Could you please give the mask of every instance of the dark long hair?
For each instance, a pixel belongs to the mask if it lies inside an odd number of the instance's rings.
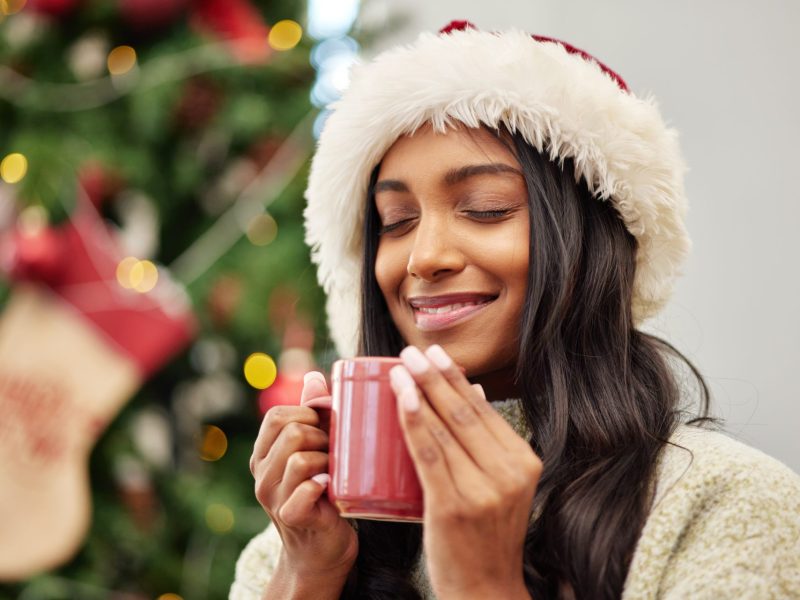
[[[534,501],[535,518],[526,535],[524,573],[526,585],[534,598],[578,598],[611,599],[620,598],[633,553],[649,510],[657,457],[682,417],[681,383],[669,363],[682,361],[696,379],[700,393],[699,420],[707,420],[710,393],[704,380],[693,364],[669,343],[635,328],[631,311],[637,244],[611,203],[593,198],[583,181],[576,181],[571,159],[557,166],[524,141],[520,134],[492,131],[513,152],[521,165],[528,191],[531,236],[527,295],[523,311],[516,377],[533,449],[545,464]],[[420,525],[358,521],[359,556],[342,598],[419,599],[409,576],[419,556],[422,535]],[[371,178],[365,219],[360,353],[366,355],[397,355],[404,345],[374,276],[380,222],[373,198],[377,166]]]

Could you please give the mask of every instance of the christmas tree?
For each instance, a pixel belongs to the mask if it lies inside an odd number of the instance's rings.
[[[108,229],[122,255],[110,277],[95,263],[98,279],[143,298],[172,278],[188,292],[191,326],[169,356],[163,355],[113,412],[113,419],[98,424],[87,455],[92,507],[91,526],[70,558],[49,569],[0,582],[0,598],[207,599],[227,597],[236,558],[246,542],[267,525],[267,516],[255,499],[248,461],[262,416],[270,404],[296,401],[305,370],[328,367],[334,356],[323,323],[323,298],[302,239],[303,190],[314,139],[337,86],[318,79],[327,58],[341,68],[358,48],[347,33],[359,2],[338,3],[349,7],[333,30],[305,36],[310,9],[303,3],[285,0],[0,0],[0,225],[5,237],[5,278],[0,280],[0,316],[30,283],[66,298],[64,278],[78,259],[65,243],[82,213]],[[20,414],[32,432],[5,431],[5,436],[35,436],[38,425],[29,405]],[[0,374],[0,393],[11,397],[13,373]],[[25,334],[5,328],[6,347],[15,348]],[[58,372],[44,352],[37,366],[43,372]],[[89,389],[102,379],[102,372],[83,382]],[[4,524],[15,520],[15,514],[2,514]],[[82,355],[62,358],[80,363]],[[161,305],[169,318],[170,301]]]

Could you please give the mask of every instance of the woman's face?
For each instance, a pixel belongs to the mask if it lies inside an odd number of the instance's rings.
[[[473,380],[483,383],[490,398],[513,393],[501,384],[515,365],[521,314],[526,293],[529,250],[528,193],[517,159],[501,142],[484,129],[455,129],[439,135],[429,127],[398,139],[382,159],[375,190],[375,202],[382,224],[374,273],[396,326],[406,342],[423,348],[439,343]]]

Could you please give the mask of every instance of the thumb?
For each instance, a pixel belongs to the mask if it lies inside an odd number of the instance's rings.
[[[304,385],[301,393],[300,404],[305,405],[310,401],[315,399],[327,397],[330,395],[324,375],[320,372],[316,371],[312,371],[305,374],[304,379]]]

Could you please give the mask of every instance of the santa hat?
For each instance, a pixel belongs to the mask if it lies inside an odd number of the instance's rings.
[[[438,34],[422,33],[414,43],[385,51],[369,63],[353,67],[350,84],[326,121],[310,170],[305,213],[306,239],[327,299],[328,324],[340,355],[349,356],[356,352],[360,318],[360,296],[363,244],[362,231],[369,176],[391,145],[402,135],[409,134],[429,122],[438,133],[459,122],[473,128],[505,126],[509,131],[521,133],[525,140],[554,161],[572,158],[576,179],[583,179],[596,199],[611,202],[638,243],[632,310],[637,324],[658,312],[666,303],[691,245],[685,227],[684,164],[674,130],[666,126],[653,99],[635,97],[620,77],[589,54],[563,42],[518,31],[484,32],[463,21],[452,23]]]

